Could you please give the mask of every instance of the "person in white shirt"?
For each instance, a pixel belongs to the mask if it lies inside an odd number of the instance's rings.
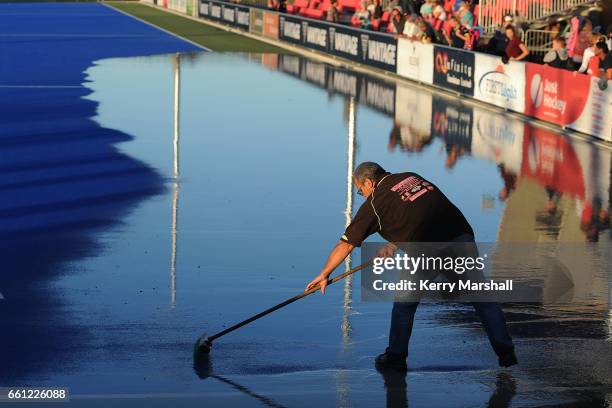
[[[443,7],[438,0],[434,0],[432,4],[433,4],[433,11],[432,13],[434,18],[438,20],[445,21],[447,16],[445,11]]]
[[[407,38],[411,40],[420,40],[423,34],[417,23],[417,16],[414,14],[408,17],[405,23],[402,37]]]
[[[600,36],[593,33],[591,36],[591,46],[585,49],[583,55],[582,63],[578,70],[579,72],[583,73],[587,73],[589,65],[590,58],[595,55],[595,44],[601,39],[605,37]]]

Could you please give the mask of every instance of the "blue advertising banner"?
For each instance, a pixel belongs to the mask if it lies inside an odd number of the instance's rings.
[[[248,31],[250,26],[250,8],[246,7],[238,6],[236,7],[235,24],[236,26],[245,30]]]
[[[360,104],[368,106],[378,111],[391,116],[395,114],[396,90],[395,83],[375,79],[349,70],[332,67],[326,64],[317,62],[294,55],[279,55],[278,70],[304,81],[325,89],[332,94],[338,94],[349,97],[354,97]]]
[[[392,72],[396,72],[397,58],[397,40],[393,36],[370,32],[360,31],[360,43],[362,51],[362,63]]]
[[[328,28],[329,24],[324,23],[311,20],[302,20],[302,34],[303,45],[310,48],[326,52],[328,51],[329,37]]]
[[[474,64],[475,58],[472,52],[435,45],[434,48],[434,70],[433,83],[441,87],[465,94],[470,96],[474,96]]]
[[[302,29],[302,19],[293,16],[285,15],[279,15],[279,39],[292,43],[302,45],[303,43],[302,36],[303,38]]]
[[[329,52],[337,56],[355,61],[360,63],[395,72],[397,63],[397,41],[393,36],[361,30],[353,29],[336,25],[333,25],[328,27],[330,43]]]
[[[209,13],[208,18],[212,19],[213,20],[222,21],[222,5],[218,3],[210,2],[209,1],[210,6],[209,7]]]
[[[208,18],[210,15],[210,3],[207,1],[201,1],[199,7],[199,16]]]
[[[333,25],[328,27],[330,43],[329,51],[331,54],[358,62],[362,62],[362,49],[360,45],[360,40],[359,31],[346,27]]]
[[[229,3],[203,0],[199,4],[199,16],[222,22],[223,23],[243,29],[248,31],[250,26],[250,8],[246,6],[240,6]]]
[[[363,64],[390,71],[396,73],[398,42],[392,35],[378,33],[296,16],[284,14],[279,14],[279,29],[278,38],[284,41],[351,60]],[[210,1],[203,1],[200,6],[200,15],[248,30],[250,17],[248,7]]]

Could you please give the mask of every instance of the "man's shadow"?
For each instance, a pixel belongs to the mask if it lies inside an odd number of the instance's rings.
[[[406,373],[390,369],[385,370],[377,370],[384,380],[384,385],[386,393],[386,404],[387,408],[407,408],[408,406]],[[487,406],[489,408],[505,408],[510,407],[512,400],[516,394],[516,382],[511,373],[505,372],[500,372],[497,376],[495,388],[489,399]]]

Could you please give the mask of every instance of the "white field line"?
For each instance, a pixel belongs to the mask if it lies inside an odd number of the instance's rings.
[[[106,7],[119,13],[129,17],[142,23],[152,27],[165,33],[181,40],[189,43],[197,47],[206,51],[212,51],[212,50],[188,39],[171,32],[153,24],[139,18],[123,11],[119,9],[115,8],[110,5],[103,3],[99,3]]]

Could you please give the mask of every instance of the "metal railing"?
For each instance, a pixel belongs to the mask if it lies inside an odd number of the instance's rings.
[[[477,14],[479,25],[485,28],[485,31],[489,33],[494,31],[502,22],[504,15],[518,16],[521,20],[530,21],[537,20],[552,14],[561,12],[583,4],[593,3],[593,0],[493,0],[480,0]]]
[[[540,61],[544,56],[552,47],[552,41],[559,33],[555,31],[539,30],[529,29],[524,33],[523,40],[530,52],[531,58],[533,60]]]

